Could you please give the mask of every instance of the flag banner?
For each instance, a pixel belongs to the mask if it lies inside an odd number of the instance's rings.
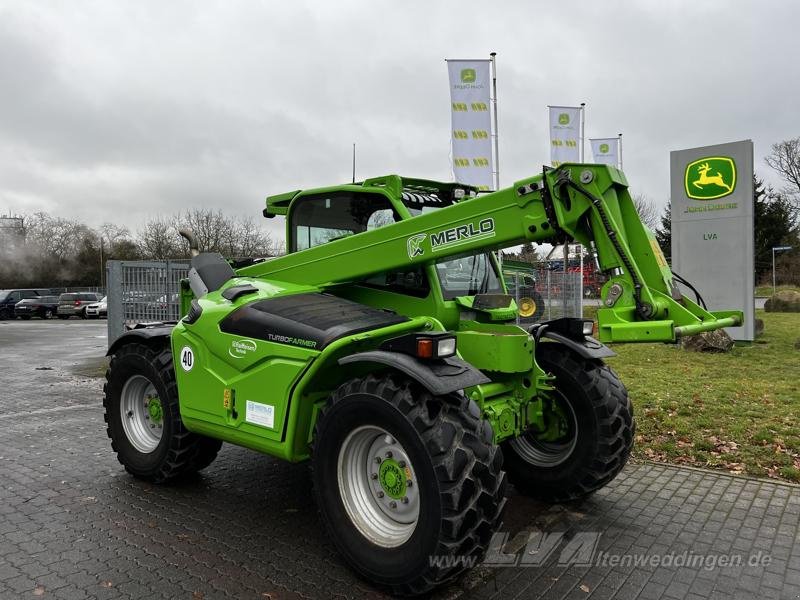
[[[615,167],[619,167],[619,137],[611,138],[599,138],[590,140],[594,163],[611,165]]]
[[[581,116],[581,107],[549,106],[550,116],[551,160],[552,166],[556,167],[565,162],[580,162]]]
[[[492,151],[490,97],[491,81],[489,60],[447,60],[450,86],[451,106],[453,172],[457,182],[473,185],[482,190],[493,190],[493,166]]]

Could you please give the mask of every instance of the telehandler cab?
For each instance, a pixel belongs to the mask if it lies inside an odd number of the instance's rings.
[[[311,460],[314,490],[323,521],[343,557],[362,576],[399,594],[421,594],[454,577],[483,555],[502,518],[506,478],[522,493],[553,503],[580,498],[609,483],[625,465],[635,436],[632,409],[625,387],[602,359],[613,354],[602,342],[672,342],[682,336],[740,324],[739,311],[709,312],[682,294],[651,232],[640,222],[621,171],[605,165],[566,164],[485,195],[466,185],[387,176],[347,185],[285,193],[267,198],[265,216],[286,216],[287,255],[234,270],[219,254],[194,252],[180,322],[148,325],[131,330],[111,344],[104,403],[109,435],[120,462],[136,477],[159,483],[210,465],[224,440],[290,461]],[[594,246],[601,269],[610,277],[603,288],[595,340],[592,320],[566,318],[535,324],[527,331],[513,323],[517,312],[491,251],[529,242],[570,240]]]

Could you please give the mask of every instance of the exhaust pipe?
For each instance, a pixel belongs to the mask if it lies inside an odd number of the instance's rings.
[[[199,248],[196,236],[191,229],[183,228],[178,230],[179,234],[186,239],[189,244],[190,250],[190,255],[194,257],[200,254]]]

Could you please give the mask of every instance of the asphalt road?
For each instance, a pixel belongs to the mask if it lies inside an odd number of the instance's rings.
[[[311,496],[308,469],[226,445],[215,463],[199,476],[172,486],[152,486],[129,477],[115,459],[105,432],[101,404],[105,322],[33,321],[0,322],[0,599],[33,598],[190,598],[384,598],[384,593],[357,579],[340,559],[321,528]],[[800,598],[800,487],[689,469],[644,464],[628,466],[614,482],[581,504],[545,506],[511,493],[503,532],[508,534],[504,560],[534,562],[528,566],[476,567],[460,580],[435,594],[437,598],[677,598]],[[574,553],[576,543],[590,554]],[[542,543],[541,532],[554,544]]]

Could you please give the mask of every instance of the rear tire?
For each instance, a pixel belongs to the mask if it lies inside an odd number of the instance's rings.
[[[214,460],[222,442],[190,432],[182,424],[171,352],[168,348],[158,350],[136,343],[130,343],[119,349],[112,359],[106,374],[104,405],[107,431],[118,459],[128,472],[140,479],[158,483],[204,468]]]
[[[529,432],[503,444],[505,467],[511,482],[521,493],[548,502],[563,502],[583,497],[604,486],[616,476],[627,462],[632,448],[635,429],[632,406],[624,386],[613,371],[600,360],[585,359],[558,343],[542,343],[537,349],[537,361],[544,370],[555,375],[556,401],[561,402],[567,432],[562,439],[542,441]]]
[[[47,320],[52,319],[53,315],[53,311],[50,309],[46,309],[43,314],[42,318]]]
[[[372,582],[389,587],[394,594],[423,594],[481,561],[501,520],[504,504],[505,479],[500,448],[493,444],[490,425],[480,420],[478,406],[459,393],[437,398],[413,382],[402,378],[371,376],[349,381],[335,391],[316,423],[312,460],[314,489],[320,513],[332,540],[353,569]]]

